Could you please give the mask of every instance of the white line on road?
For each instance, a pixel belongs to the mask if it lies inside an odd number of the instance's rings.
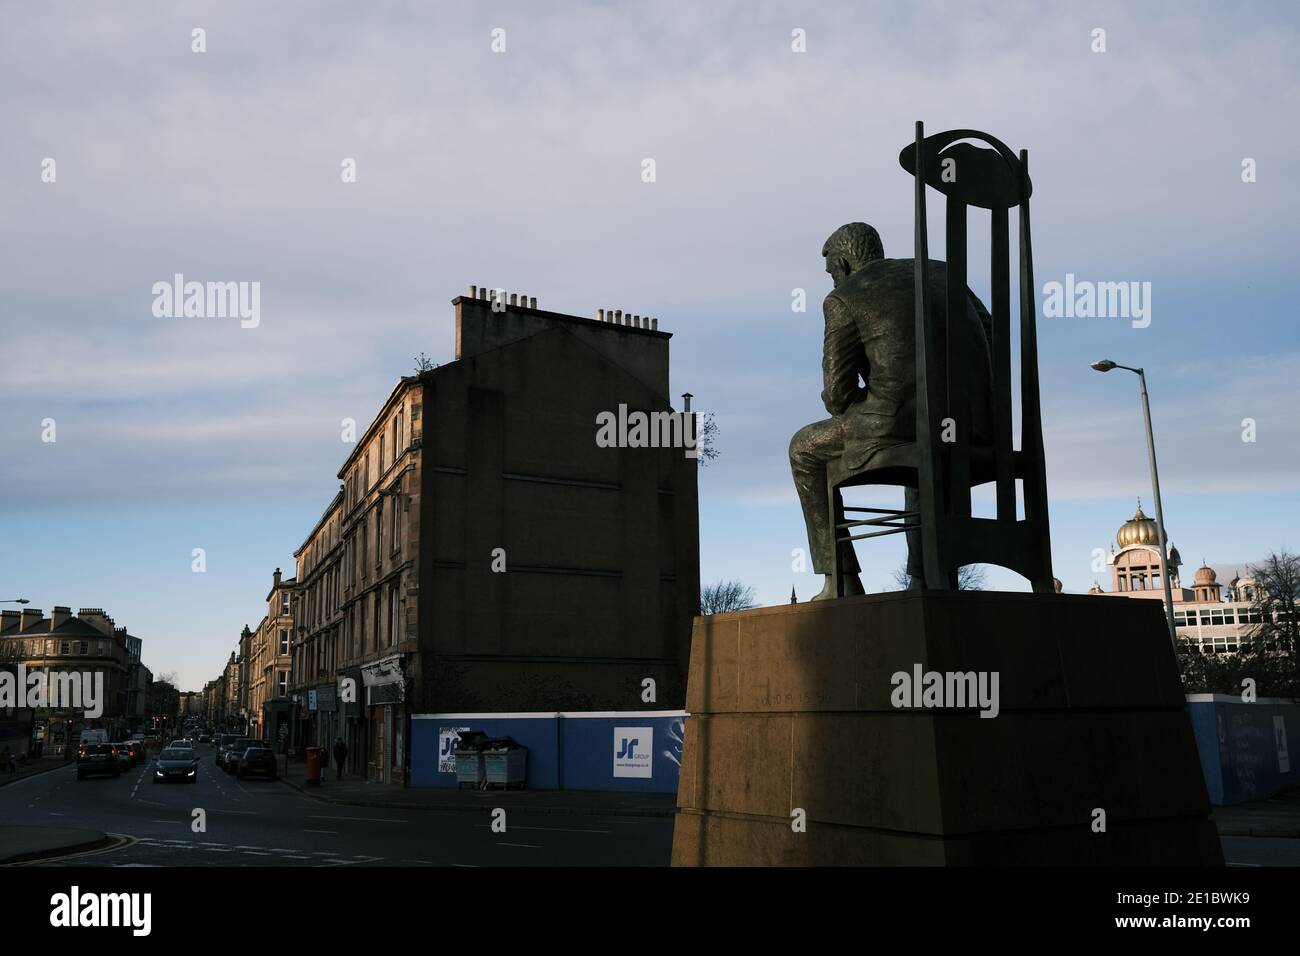
[[[543,848],[541,845],[530,845],[502,842],[495,845],[502,846],[507,846],[525,848]]]
[[[324,830],[310,829],[306,829],[302,832],[321,834],[336,835],[339,831]]]
[[[394,823],[405,824],[410,821],[404,820],[359,817],[347,816],[309,815],[313,819],[319,819],[340,820],[358,822]]]
[[[510,830],[532,830],[556,832],[579,833],[611,834],[610,830],[590,829],[560,828],[548,827],[511,825]],[[475,824],[476,827],[483,828],[488,828],[492,824]]]

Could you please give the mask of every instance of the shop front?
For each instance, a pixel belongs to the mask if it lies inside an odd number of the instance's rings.
[[[382,783],[405,782],[404,754],[405,742],[405,678],[402,655],[394,655],[362,668],[362,676],[365,689],[369,733],[367,743],[368,757],[366,769],[368,779]]]

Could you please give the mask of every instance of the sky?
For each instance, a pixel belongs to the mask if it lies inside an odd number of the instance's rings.
[[[1168,531],[1190,571],[1205,559],[1225,577],[1276,549],[1300,550],[1300,347],[1295,226],[1300,219],[1300,14],[1294,4],[1054,3],[311,3],[0,3],[0,328],[5,346],[0,385],[0,590],[38,606],[102,607],[144,641],[144,663],[190,690],[217,676],[244,626],[260,621],[274,568],[285,569],[338,487],[342,418],[367,424],[416,355],[453,359],[451,299],[475,283],[531,293],[542,308],[593,317],[600,306],[655,316],[672,335],[672,389],[716,417],[720,458],[700,472],[701,577],[744,581],[765,605],[813,595],[821,579],[792,569],[805,535],[786,460],[790,434],[826,414],[820,403],[821,300],[830,288],[819,249],[836,226],[859,219],[879,229],[887,255],[911,256],[912,181],[896,159],[915,129],[979,128],[1030,154],[1036,279],[1150,282],[1150,319],[1039,317],[1039,345],[1054,571],[1069,592],[1110,580],[1093,562],[1137,504],[1153,512],[1136,376],[1088,369],[1100,357],[1147,370]],[[196,280],[260,282],[260,319],[155,317],[153,286],[179,273]],[[858,545],[868,590],[891,588],[904,543],[893,538]],[[990,587],[1025,589],[1016,574],[991,569]],[[883,488],[859,500],[898,503],[902,494]],[[972,265],[972,287],[987,301],[987,277]],[[806,290],[808,311],[793,311],[794,289]],[[204,549],[207,571],[193,573],[193,549]]]

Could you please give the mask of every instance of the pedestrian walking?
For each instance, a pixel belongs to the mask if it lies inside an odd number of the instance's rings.
[[[336,738],[336,742],[333,749],[333,755],[336,767],[336,779],[341,781],[343,770],[343,766],[348,753],[348,748],[341,738]]]

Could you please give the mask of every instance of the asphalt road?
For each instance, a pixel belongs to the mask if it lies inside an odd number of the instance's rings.
[[[507,813],[505,833],[493,832],[490,814],[396,810],[334,805],[315,800],[282,783],[256,779],[241,781],[217,769],[209,748],[202,748],[197,784],[152,784],[152,760],[116,778],[94,777],[78,781],[73,766],[30,777],[0,788],[0,820],[17,825],[91,828],[126,838],[122,846],[40,864],[58,866],[667,866],[670,857],[673,821],[667,818]],[[1228,866],[1300,866],[1300,839],[1225,837],[1221,839]],[[206,831],[192,830],[196,808],[205,811]]]
[[[490,814],[394,810],[332,805],[309,798],[284,783],[252,778],[242,781],[217,769],[210,750],[202,747],[198,783],[152,784],[152,760],[116,778],[95,776],[79,782],[72,766],[23,779],[0,789],[0,819],[15,825],[86,827],[130,838],[125,846],[45,863],[54,866],[664,866],[670,862],[672,819],[508,812],[505,833],[493,832]],[[193,832],[194,810],[205,811],[207,832]]]

